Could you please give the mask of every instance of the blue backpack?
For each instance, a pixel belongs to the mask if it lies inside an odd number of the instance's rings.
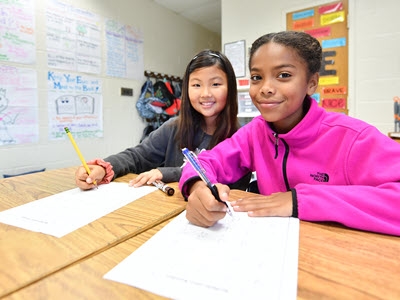
[[[141,117],[150,121],[157,119],[160,115],[164,114],[163,108],[167,105],[163,100],[159,98],[154,95],[154,89],[152,81],[148,78],[141,88],[141,93],[137,102],[136,105],[138,112]]]

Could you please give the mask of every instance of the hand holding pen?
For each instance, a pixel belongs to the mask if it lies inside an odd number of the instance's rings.
[[[181,150],[183,154],[187,160],[191,165],[200,177],[210,190],[212,194],[216,200],[225,204],[226,205],[228,214],[232,216],[232,212],[227,202],[221,200],[220,196],[219,195],[217,187],[213,184],[211,182],[206,175],[206,171],[205,171],[197,157],[192,151],[190,151],[186,148],[185,148]]]

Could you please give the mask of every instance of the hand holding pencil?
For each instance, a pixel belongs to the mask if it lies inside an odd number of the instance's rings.
[[[91,171],[84,158],[72,135],[67,126],[64,129],[72,144],[78,156],[81,161],[84,168],[87,174],[90,175],[91,173]],[[93,180],[92,184],[97,188],[98,188],[96,180]],[[78,181],[77,179],[77,183],[79,187]],[[88,183],[86,179],[85,181],[87,183]],[[78,169],[77,174],[79,171]],[[77,176],[78,178],[78,173]],[[80,187],[82,188],[81,185]]]

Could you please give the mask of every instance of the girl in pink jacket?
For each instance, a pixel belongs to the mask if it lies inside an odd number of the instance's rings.
[[[260,195],[252,195],[231,203],[234,210],[248,212],[249,216],[270,216],[295,217],[310,221],[334,221],[353,228],[400,236],[400,145],[367,123],[342,114],[326,112],[310,96],[317,90],[322,53],[319,41],[304,32],[285,31],[261,36],[252,45],[249,62],[251,82],[249,92],[253,102],[261,114],[228,139],[212,149],[201,153],[199,158],[211,182],[217,184],[221,200],[228,201],[230,189],[225,185],[237,180],[250,171],[256,172]],[[186,217],[192,223],[200,226],[209,227],[224,217],[227,209],[225,204],[216,200],[188,163],[184,168],[179,184],[182,192],[188,201]]]

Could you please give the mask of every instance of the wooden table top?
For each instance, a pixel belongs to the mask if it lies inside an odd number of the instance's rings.
[[[4,298],[4,300],[19,299],[56,299],[60,298],[67,299],[133,299],[137,300],[162,299],[167,299],[149,292],[116,282],[108,280],[102,278],[105,274],[138,248],[170,221],[168,220],[163,223],[156,226],[134,237],[103,252],[81,261],[67,268],[49,276]]]
[[[326,223],[315,223],[300,221],[298,281],[298,299],[400,299],[400,261],[399,257],[400,249],[400,237],[379,234],[350,229],[339,225]]]
[[[400,261],[399,257],[400,249],[400,238],[391,236],[354,230],[330,223],[315,223],[300,221],[298,280],[297,299],[400,299]],[[104,275],[151,237],[169,221],[165,222],[103,252],[92,256],[51,275],[11,295],[6,299],[42,299],[63,297],[69,299],[164,299],[163,297],[120,283],[104,279]],[[244,191],[231,191],[231,199],[242,198]]]
[[[0,298],[37,281],[81,260],[104,251],[177,215],[185,209],[186,203],[178,190],[177,183],[170,184],[176,191],[172,197],[158,190],[147,195],[61,238],[39,233],[0,223]],[[0,211],[4,210],[71,189],[76,188],[74,176],[77,167],[72,167],[15,177],[0,179]],[[137,175],[130,174],[119,178],[115,182],[127,182]]]

